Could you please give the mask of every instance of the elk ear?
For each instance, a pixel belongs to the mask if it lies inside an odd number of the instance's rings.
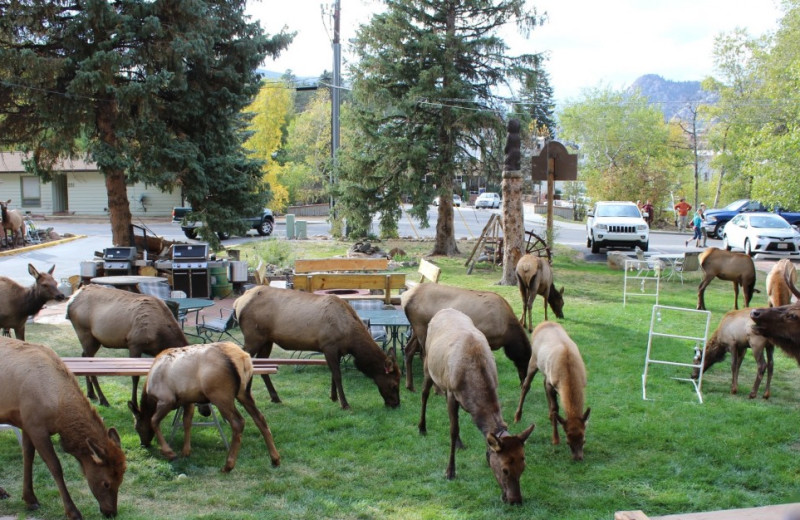
[[[566,420],[558,414],[556,416],[557,421],[564,427],[566,427]]]
[[[585,423],[588,419],[590,414],[591,408],[589,407],[588,406],[582,418],[582,421]]]
[[[121,447],[121,439],[116,429],[112,427],[108,430],[107,434],[109,439],[118,446]]]
[[[38,278],[40,274],[36,268],[31,264],[29,262],[28,269],[29,274],[35,278]]]
[[[562,295],[563,297],[565,287],[563,285],[562,287],[559,291],[560,295]]]
[[[91,457],[94,463],[99,465],[103,464],[103,457],[105,453],[103,449],[96,445],[92,439],[87,439],[86,442],[87,446],[89,449]]]
[[[518,435],[519,439],[524,443],[525,443],[527,439],[533,431],[535,427],[535,423],[531,423],[531,424],[528,428]]]
[[[390,357],[387,357],[384,364],[385,373],[388,374],[392,373],[395,369],[395,364],[394,360]]]
[[[139,409],[136,404],[132,401],[128,401],[128,407],[133,414],[136,419],[138,419],[141,415],[141,413]]]
[[[487,443],[490,449],[496,453],[502,451],[502,442],[494,433],[489,433],[486,437]]]
[[[52,275],[55,269],[55,264],[49,269],[48,274]]]

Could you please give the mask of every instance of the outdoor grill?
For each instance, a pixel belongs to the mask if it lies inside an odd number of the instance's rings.
[[[131,275],[135,273],[134,261],[137,255],[137,247],[113,247],[104,249],[103,258],[103,267],[105,276]]]
[[[172,251],[173,290],[183,291],[189,298],[208,298],[210,294],[210,280],[208,262],[208,244],[174,244]]]

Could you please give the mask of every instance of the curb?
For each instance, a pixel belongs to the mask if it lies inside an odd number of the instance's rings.
[[[38,244],[8,250],[0,252],[0,257],[13,255],[57,245],[88,237],[85,235],[75,235],[77,236],[68,237]]]

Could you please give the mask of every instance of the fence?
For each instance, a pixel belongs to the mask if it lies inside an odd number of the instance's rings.
[[[316,204],[292,206],[288,206],[285,212],[287,214],[293,214],[298,217],[321,216],[328,216],[330,212],[330,206],[326,202],[321,204]]]

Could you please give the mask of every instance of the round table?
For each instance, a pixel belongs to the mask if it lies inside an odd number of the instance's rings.
[[[165,277],[137,275],[118,275],[116,276],[104,276],[91,278],[91,283],[102,284],[135,291],[137,284],[147,282],[158,282],[169,283]]]

